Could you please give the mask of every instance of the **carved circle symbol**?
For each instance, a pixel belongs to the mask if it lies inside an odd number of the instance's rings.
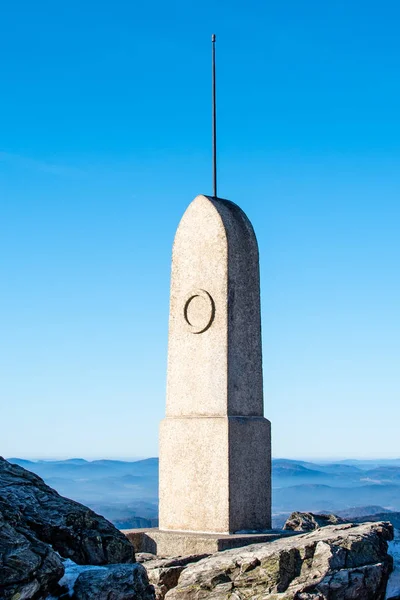
[[[213,299],[209,293],[202,289],[191,291],[186,298],[184,306],[184,318],[191,332],[195,334],[203,333],[205,331],[210,327],[214,319],[215,313],[215,305]]]

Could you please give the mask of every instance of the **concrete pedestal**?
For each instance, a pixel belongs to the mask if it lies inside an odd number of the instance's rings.
[[[246,546],[253,544],[270,542],[279,538],[294,535],[298,532],[274,530],[252,534],[238,534],[230,535],[208,534],[162,531],[157,528],[149,529],[137,529],[123,530],[123,532],[133,544],[136,552],[146,552],[161,556],[171,557],[207,554],[212,554],[221,551]]]

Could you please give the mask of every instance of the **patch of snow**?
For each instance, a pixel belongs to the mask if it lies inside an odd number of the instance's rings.
[[[266,529],[264,530],[239,530],[234,532],[235,535],[243,535],[243,534],[247,535],[260,534],[272,533],[275,531],[271,529]]]
[[[94,565],[79,565],[69,559],[66,559],[63,561],[65,569],[65,572],[62,578],[58,582],[60,586],[67,588],[69,596],[72,597],[73,595],[75,583],[78,577],[82,572],[90,570],[99,570],[107,568],[103,567]],[[57,600],[57,598],[53,596],[48,596],[46,600]]]
[[[385,600],[389,600],[398,596],[400,596],[400,530],[396,529],[394,531],[394,540],[388,543],[389,548],[388,552],[392,555],[394,560],[393,571],[390,576],[388,581],[386,593]]]

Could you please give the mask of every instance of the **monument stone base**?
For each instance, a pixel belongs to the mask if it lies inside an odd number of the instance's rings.
[[[221,536],[241,531],[264,531],[271,529],[271,492],[269,483],[271,479],[271,423],[261,416],[248,416],[180,417],[166,417],[161,423],[160,438],[159,528],[163,531],[213,532]]]
[[[252,544],[269,542],[284,537],[297,534],[292,531],[273,530],[257,533],[221,534],[178,532],[180,531],[163,531],[156,528],[149,529],[134,529],[122,530],[134,546],[136,552],[144,552],[166,557],[187,556],[197,554],[212,554],[221,551],[246,546]]]

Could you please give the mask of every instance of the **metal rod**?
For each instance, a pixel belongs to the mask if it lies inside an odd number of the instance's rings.
[[[216,149],[217,143],[216,120],[216,91],[215,58],[215,44],[216,38],[215,34],[212,34],[212,149],[213,171],[213,196],[217,198],[217,162]]]

